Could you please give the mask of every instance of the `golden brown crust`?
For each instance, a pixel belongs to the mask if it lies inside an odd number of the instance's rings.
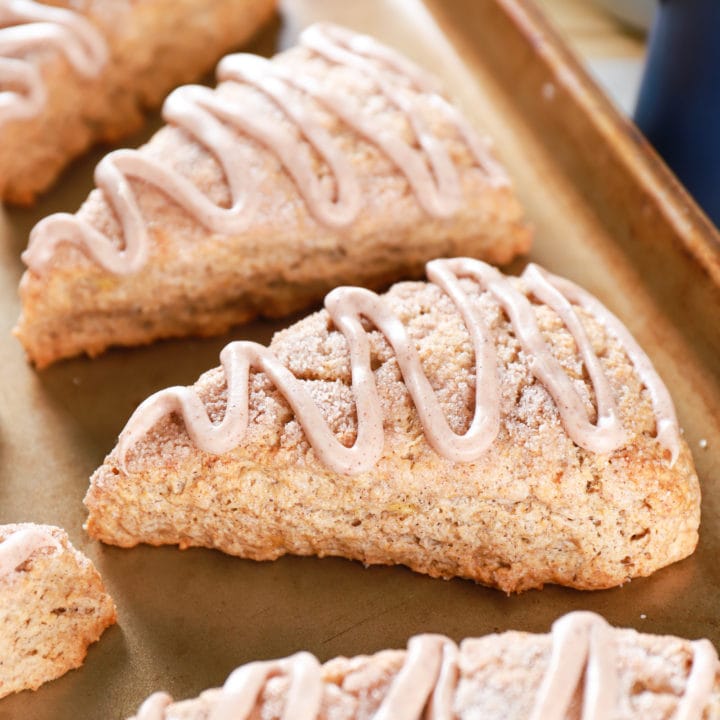
[[[64,530],[48,526],[40,526],[51,534],[61,549],[45,548],[38,550],[14,572],[0,578],[0,697],[26,689],[37,689],[40,685],[82,665],[89,645],[97,641],[104,630],[116,622],[115,605],[105,590],[101,577],[88,558],[73,548]],[[0,526],[0,543],[18,531],[31,526],[26,524]]]
[[[155,187],[131,180],[139,197],[141,210],[151,229],[150,261],[139,272],[121,278],[104,271],[74,247],[60,246],[51,266],[42,278],[28,270],[21,284],[23,310],[16,331],[32,362],[40,368],[61,358],[83,353],[96,355],[113,345],[136,345],[166,337],[216,334],[259,315],[278,317],[317,303],[330,288],[343,283],[380,288],[399,278],[422,276],[424,262],[434,257],[468,255],[500,264],[529,249],[530,235],[519,204],[509,186],[494,184],[476,163],[453,123],[426,97],[423,109],[424,118],[446,147],[460,172],[463,200],[461,209],[449,219],[433,219],[422,210],[406,179],[381,152],[331,114],[323,113],[322,122],[352,162],[361,186],[363,209],[349,228],[333,229],[316,222],[299,195],[296,186],[272,153],[246,136],[238,136],[237,157],[247,165],[248,183],[259,196],[259,206],[246,231],[235,235],[212,234]],[[360,106],[375,108],[374,122],[397,134],[397,125],[408,142],[413,134],[403,114],[391,111],[362,74],[311,56],[307,50],[298,47],[280,55],[276,62],[314,77]],[[211,201],[223,206],[230,204],[230,194],[218,161],[182,131],[170,125],[160,130],[141,152],[160,159],[193,182]],[[95,189],[77,215],[111,237],[118,248],[124,242],[116,219],[103,194]],[[241,107],[249,94],[277,119],[278,113],[272,102],[248,86],[224,88]]]
[[[197,450],[175,415],[166,418],[131,452],[125,473],[114,450],[93,476],[85,502],[90,511],[87,528],[92,537],[129,548],[137,543],[199,545],[258,560],[273,559],[285,553],[346,556],[367,563],[400,563],[436,577],[462,576],[512,592],[556,583],[583,589],[607,588],[652,572],[692,553],[696,545],[701,492],[686,443],[672,468],[655,436],[655,419],[650,400],[626,354],[595,320],[578,310],[610,382],[629,440],[611,456],[594,454],[575,445],[566,434],[553,400],[535,377],[507,318],[494,300],[467,279],[464,284],[494,335],[498,350],[502,424],[496,441],[478,461],[464,464],[443,460],[427,443],[392,350],[379,332],[372,332],[373,366],[385,417],[384,453],[374,470],[354,476],[337,475],[318,462],[288,405],[262,372],[252,376],[250,427],[242,446],[220,457]],[[467,429],[474,406],[474,357],[469,336],[453,303],[436,285],[401,282],[385,296],[413,336],[427,374],[454,432]],[[346,343],[322,310],[275,336],[270,346],[312,394],[339,440],[349,444],[355,439],[356,425]],[[554,310],[536,305],[537,318],[547,342],[583,397],[592,418],[595,399],[573,340]],[[214,421],[223,417],[226,399],[225,377],[218,368],[201,377],[196,385]]]
[[[60,53],[51,49],[25,54],[40,64],[48,96],[44,110],[37,117],[7,121],[0,125],[0,200],[25,205],[33,202],[37,194],[47,189],[70,160],[96,142],[114,142],[138,129],[147,109],[158,106],[172,88],[200,77],[225,53],[247,41],[275,10],[276,0],[100,0],[59,0],[47,3],[80,11],[100,29],[108,44],[111,57],[97,78],[81,77]]]

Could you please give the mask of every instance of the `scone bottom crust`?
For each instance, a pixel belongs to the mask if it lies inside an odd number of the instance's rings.
[[[508,278],[478,260],[456,259],[429,263],[430,283],[399,283],[382,297],[365,290],[343,289],[329,295],[329,307],[276,335],[268,348],[245,342],[233,343],[222,352],[223,367],[208,372],[191,388],[169,388],[144,401],[128,423],[117,446],[93,476],[85,502],[90,512],[86,527],[92,537],[126,547],[141,543],[212,547],[261,561],[289,553],[345,556],[367,563],[400,563],[437,577],[465,577],[512,592],[557,583],[583,589],[611,588],[688,556],[697,544],[700,491],[689,450],[680,435],[668,392],[627,330],[595,298],[569,282],[531,265],[522,278]],[[363,304],[344,315],[336,310],[359,293]]]

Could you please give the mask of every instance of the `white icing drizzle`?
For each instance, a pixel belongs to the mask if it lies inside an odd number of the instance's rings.
[[[22,56],[36,49],[52,48],[63,55],[78,74],[87,77],[98,76],[107,60],[108,50],[105,40],[96,28],[82,15],[72,10],[50,6],[31,0],[0,0],[0,124],[8,120],[34,117],[40,113],[45,105],[47,94],[40,68],[30,59]]]
[[[494,185],[507,184],[507,178],[487,148],[460,113],[437,92],[433,78],[399,54],[369,38],[326,24],[311,26],[301,37],[301,44],[330,62],[355,68],[372,81],[387,102],[407,117],[420,149],[378,125],[370,116],[348,107],[347,98],[325,87],[324,83],[253,55],[239,54],[226,57],[218,67],[219,90],[190,85],[177,89],[167,98],[163,110],[164,120],[185,130],[219,160],[233,200],[228,208],[216,205],[190,181],[160,159],[151,158],[138,151],[123,150],[110,153],[97,166],[94,178],[119,220],[125,247],[118,249],[106,235],[78,216],[60,212],[43,219],[33,230],[22,260],[38,274],[49,264],[59,244],[69,243],[79,248],[105,270],[120,275],[135,273],[146,264],[149,251],[148,229],[130,179],[142,180],[160,189],[212,233],[239,234],[251,224],[258,197],[247,184],[247,170],[236,151],[240,132],[262,145],[279,159],[316,221],[331,227],[346,227],[361,211],[363,198],[353,164],[318,120],[318,108],[332,114],[386,155],[407,180],[423,210],[434,217],[448,217],[459,209],[462,198],[459,174],[443,142],[432,133],[417,110],[422,102],[432,102],[455,128],[472,153],[476,164]],[[305,142],[321,157],[335,180],[335,199],[327,196]],[[222,87],[230,83],[249,85],[258,92],[238,102],[228,98]],[[281,112],[286,122],[280,123],[267,113],[266,102],[271,101]]]
[[[305,45],[333,61],[351,63],[362,72],[371,74],[388,100],[407,112],[410,108],[406,104],[413,101],[405,94],[398,98],[380,70],[359,58],[375,59],[392,68],[399,74],[408,77],[414,86],[432,97],[433,102],[450,118],[471,150],[478,165],[486,171],[491,182],[500,185],[510,184],[504,168],[494,157],[489,138],[479,136],[463,114],[445,98],[437,80],[399,53],[380,43],[370,36],[353,33],[341,27],[322,24],[310,27],[305,33]],[[416,119],[410,119],[423,147],[432,145],[432,137],[423,124],[414,124]],[[322,33],[332,35],[337,44],[329,43]],[[345,50],[338,45],[345,44]]]
[[[564,616],[554,623],[552,630],[552,646],[547,668],[533,704],[529,720],[565,720],[577,689],[581,684],[582,706],[581,720],[613,720],[620,700],[617,666],[617,632],[601,617],[589,612],[575,612]],[[439,635],[419,635],[410,639],[403,664],[372,717],[373,720],[451,720],[455,717],[454,698],[459,681],[458,648],[450,639]],[[216,696],[208,720],[246,720],[262,701],[263,692],[269,677],[281,675],[289,679],[282,720],[315,720],[320,716],[323,696],[322,666],[309,653],[299,653],[282,660],[252,663],[236,669]],[[690,644],[693,655],[691,670],[685,682],[685,690],[678,700],[672,720],[700,720],[712,694],[718,669],[718,657],[712,644],[705,639]],[[143,704],[135,720],[165,720],[168,695],[156,693]]]
[[[529,720],[564,720],[576,689],[584,673],[583,702],[581,720],[612,720],[618,701],[618,683],[616,657],[616,645],[613,640],[614,630],[603,618],[591,612],[575,612],[564,616],[554,623],[552,631],[552,651],[549,664]],[[706,640],[692,642],[693,664],[685,685],[685,691],[678,701],[672,720],[700,720],[712,693],[718,668],[718,656],[712,644]]]
[[[136,716],[136,720],[164,720],[165,716],[165,711],[169,705],[173,702],[172,698],[168,693],[162,692],[155,692],[146,699],[141,706]]]
[[[428,720],[453,720],[452,703],[457,677],[457,646],[444,635],[420,635],[409,639],[405,662],[392,684],[379,709],[373,716],[373,720],[409,720],[422,717],[423,709],[428,707],[429,713]]]
[[[718,655],[712,643],[707,638],[692,642],[693,656],[693,663],[684,695],[676,711],[676,720],[695,720],[702,717],[703,711],[713,690],[718,666]]]
[[[300,720],[304,718],[316,718],[320,710],[323,692],[320,663],[311,653],[301,652],[285,659],[272,661],[250,663],[235,670],[226,681],[221,696],[209,716],[209,720],[235,720],[248,717],[259,700],[268,679],[276,675],[287,675],[290,679],[283,716],[283,720]]]
[[[352,384],[357,410],[357,438],[350,448],[337,440],[308,391],[268,348],[253,342],[237,341],[226,346],[219,357],[227,380],[227,408],[222,421],[212,422],[200,397],[192,387],[172,387],[152,395],[139,406],[120,435],[117,454],[123,468],[128,451],[162,418],[170,413],[178,412],[192,441],[204,452],[226,454],[241,443],[247,431],[249,412],[249,369],[263,370],[288,402],[320,461],[337,473],[355,474],[371,469],[383,453],[384,435],[381,403],[371,366],[370,340],[361,320],[366,317],[386,338],[392,348],[428,441],[438,454],[454,462],[471,462],[479,458],[496,438],[500,427],[500,407],[496,350],[489,332],[472,300],[461,285],[461,278],[471,278],[505,310],[517,338],[528,357],[530,369],[554,399],[562,423],[570,438],[578,445],[595,453],[611,453],[625,444],[628,439],[620,421],[611,388],[573,305],[580,305],[623,345],[653,401],[660,443],[670,452],[673,464],[679,452],[679,431],[670,397],[649,360],[617,318],[587,292],[531,263],[521,277],[529,292],[556,311],[575,340],[594,389],[598,407],[596,424],[592,424],[582,399],[541,334],[531,302],[515,283],[490,265],[470,258],[435,260],[426,265],[428,278],[447,293],[460,313],[471,338],[476,361],[475,410],[469,429],[459,436],[449,426],[424,370],[415,345],[399,318],[391,312],[385,300],[369,290],[351,287],[337,288],[326,296],[325,307],[336,328],[344,335],[349,348]]]
[[[28,526],[15,532],[0,543],[0,579],[4,576],[8,575],[25,562],[36,552],[41,549],[50,547],[59,550],[61,546],[48,529],[40,526]]]
[[[600,720],[611,717],[617,702],[617,682],[614,646],[610,639],[613,629],[600,617],[590,612],[576,612],[562,617],[554,623],[552,633],[552,650],[548,669],[539,690],[530,720],[564,720],[576,690],[584,674],[583,707],[581,720]]]
[[[680,432],[672,399],[666,387],[658,375],[648,357],[623,323],[602,304],[599,300],[582,288],[566,279],[549,273],[534,265],[540,274],[571,302],[581,307],[598,319],[623,347],[651,398],[655,412],[657,424],[656,436],[659,442],[671,452],[671,464],[675,463],[680,451]]]

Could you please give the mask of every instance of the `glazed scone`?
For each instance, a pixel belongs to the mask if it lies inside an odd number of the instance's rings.
[[[76,215],[59,214],[43,219],[34,229],[24,259],[30,268],[21,282],[23,313],[15,332],[38,367],[79,353],[98,354],[110,346],[142,344],[164,337],[214,334],[259,315],[278,317],[320,301],[329,289],[345,282],[380,288],[395,280],[421,275],[424,262],[436,256],[466,254],[502,264],[528,249],[530,236],[509,182],[486,142],[439,92],[436,81],[397,53],[368,38],[334,26],[316,25],[303,32],[300,45],[269,60],[249,55],[232,55],[220,62],[217,90],[188,86],[172,93],[163,107],[168,124],[141,150],[113,152],[99,164],[96,175],[98,185]]]
[[[98,141],[115,141],[139,128],[146,110],[159,105],[171,88],[204,75],[222,55],[246,41],[273,14],[277,0],[47,0],[3,0],[0,9],[0,201],[28,204],[51,184],[69,161]]]
[[[720,719],[720,688],[718,655],[709,640],[690,641],[674,637],[640,634],[633,630],[612,628],[597,614],[576,611],[555,621],[550,635],[509,632],[464,640],[459,646],[443,635],[421,635],[411,638],[406,650],[385,650],[369,656],[339,657],[321,665],[313,655],[304,651],[280,660],[250,663],[234,670],[222,688],[205,691],[198,698],[175,703],[166,693],[154,693],[142,706],[133,720],[235,720],[292,718],[296,720],[504,720],[560,720],[586,718],[597,720],[707,720]]]
[[[361,288],[340,288],[327,295],[325,308],[275,335],[268,349],[253,342],[231,342],[220,355],[223,366],[204,374],[192,388],[170,388],[152,396],[136,410],[104,464],[94,473],[85,501],[89,511],[86,528],[92,537],[127,548],[139,543],[213,547],[246,558],[269,561],[286,553],[345,556],[369,564],[401,564],[436,577],[461,576],[511,592],[556,583],[582,589],[608,588],[651,573],[694,552],[698,537],[700,490],[690,453],[679,433],[672,401],[648,359],[623,325],[593,297],[573,284],[530,265],[521,278],[512,278],[475,259],[436,260],[426,266],[431,282],[400,282],[382,297]]]
[[[0,697],[26,689],[36,690],[40,685],[82,665],[89,645],[97,641],[105,629],[116,622],[115,605],[105,590],[100,576],[88,558],[72,547],[65,531],[55,527],[25,523],[0,526]]]

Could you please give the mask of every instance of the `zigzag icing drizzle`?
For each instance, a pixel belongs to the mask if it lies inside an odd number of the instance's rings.
[[[442,456],[454,462],[471,462],[479,458],[492,443],[500,430],[500,408],[496,350],[484,322],[459,281],[470,277],[503,308],[529,361],[531,370],[555,401],[563,425],[574,443],[595,453],[611,453],[627,442],[609,382],[574,307],[579,306],[592,315],[623,347],[652,400],[656,418],[658,441],[670,452],[673,464],[679,453],[679,432],[672,400],[652,364],[622,323],[591,295],[569,281],[553,275],[531,263],[521,277],[529,292],[556,312],[574,338],[592,384],[597,402],[597,422],[591,422],[580,395],[545,341],[538,326],[532,304],[513,281],[488,264],[469,258],[435,260],[426,265],[427,277],[451,297],[469,332],[476,360],[475,409],[469,429],[461,436],[451,430],[425,373],[413,341],[383,298],[368,290],[353,287],[337,288],[326,296],[325,306],[336,328],[345,336],[350,353],[352,387],[357,409],[358,427],[356,441],[350,448],[339,443],[303,384],[264,346],[248,341],[232,342],[219,355],[227,380],[227,408],[223,420],[213,424],[200,397],[192,387],[173,387],[152,395],[138,407],[120,436],[117,450],[122,465],[131,447],[163,417],[172,412],[179,413],[193,442],[202,450],[216,454],[227,453],[244,441],[249,415],[249,369],[264,371],[288,402],[320,461],[336,472],[351,474],[370,470],[382,455],[384,440],[382,409],[372,369],[369,339],[361,321],[364,317],[382,332],[393,349],[407,389],[413,401],[428,442]]]
[[[326,88],[323,83],[256,56],[241,54],[227,56],[217,68],[220,83],[242,83],[259,91],[241,102],[232,102],[222,92],[191,85],[177,89],[166,99],[162,115],[167,122],[182,128],[215,156],[223,169],[232,200],[229,208],[216,205],[186,178],[161,161],[134,150],[121,150],[108,154],[96,167],[95,180],[120,220],[125,247],[118,250],[106,235],[76,216],[61,212],[44,219],[33,229],[23,260],[34,271],[40,273],[50,262],[59,243],[74,244],[106,270],[119,275],[135,273],[146,263],[149,250],[148,229],[129,178],[139,179],[158,187],[212,233],[237,234],[251,225],[258,197],[247,184],[247,169],[236,153],[239,132],[259,142],[279,159],[316,221],[332,227],[345,227],[359,215],[363,198],[353,165],[319,120],[318,108],[333,115],[383,152],[406,178],[424,211],[435,217],[448,217],[459,209],[462,199],[459,173],[442,142],[432,133],[417,111],[420,98],[431,101],[456,128],[491,183],[507,184],[506,175],[460,113],[437,92],[434,80],[404,57],[371,39],[328,24],[312,26],[301,35],[301,45],[332,63],[355,68],[371,80],[389,103],[406,116],[420,149],[382,128],[371,117],[347,108],[347,98]],[[305,142],[321,157],[335,180],[336,200],[326,195]],[[274,121],[258,98],[274,103],[292,127]]]
[[[564,616],[554,623],[552,630],[552,647],[547,669],[537,694],[529,720],[565,720],[578,686],[582,683],[582,720],[610,720],[615,717],[619,701],[616,662],[616,631],[600,616],[587,612],[575,612]],[[454,699],[459,682],[458,657],[460,650],[449,638],[438,635],[421,635],[410,638],[404,662],[372,720],[455,720]],[[226,681],[210,711],[209,720],[246,720],[260,701],[268,678],[282,675],[290,680],[282,720],[314,720],[320,716],[323,696],[322,666],[312,654],[302,652],[281,660],[251,663],[235,670]],[[712,694],[718,667],[718,655],[708,639],[691,642],[693,661],[684,689],[671,720],[700,720]],[[155,693],[142,705],[135,720],[165,720],[167,708],[173,701],[166,693]]]
[[[35,526],[29,526],[15,532],[0,543],[0,578],[11,573],[20,565],[27,561],[37,550],[48,547],[59,549],[59,543],[46,528]]]
[[[36,117],[45,105],[47,94],[40,68],[30,60],[17,56],[38,49],[51,48],[64,55],[77,73],[86,77],[97,76],[108,59],[108,50],[104,38],[92,24],[80,14],[72,10],[49,6],[30,0],[0,0],[0,125],[7,120]],[[9,86],[20,90],[1,89]]]

